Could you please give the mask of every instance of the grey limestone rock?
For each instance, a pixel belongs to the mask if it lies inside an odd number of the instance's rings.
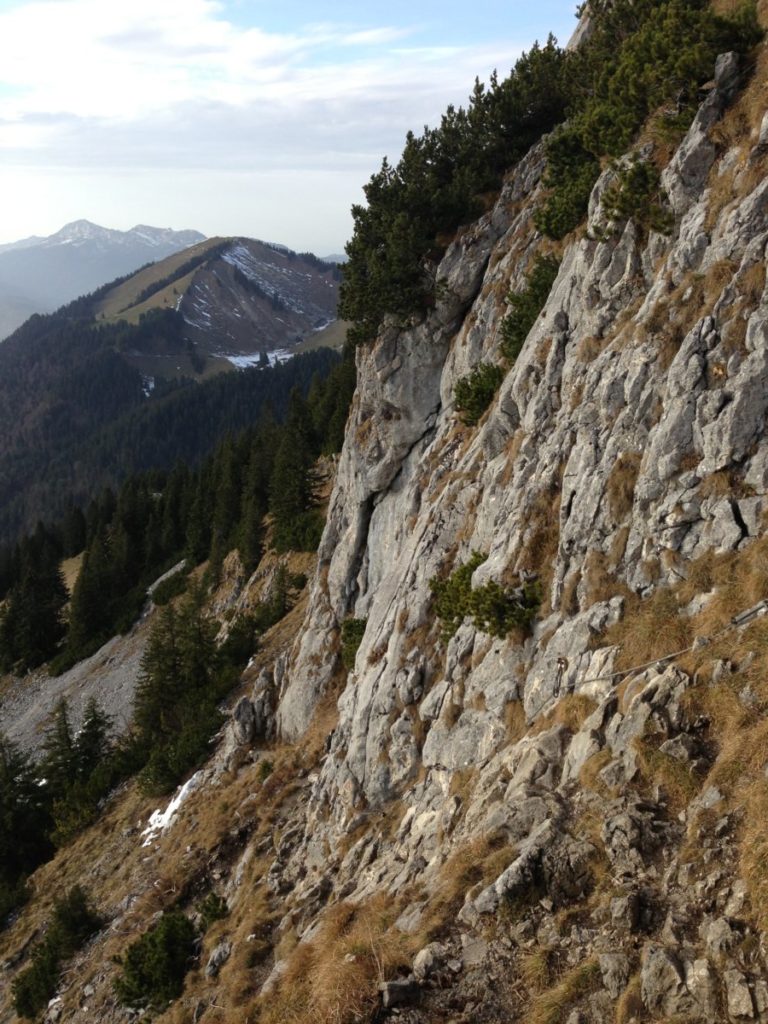
[[[497,362],[507,294],[521,289],[541,244],[529,212],[541,186],[544,153],[538,147],[510,173],[492,210],[457,236],[434,272],[440,286],[434,308],[406,323],[387,320],[377,339],[357,351],[358,382],[302,628],[288,659],[251,696],[253,737],[299,739],[329,687],[339,685],[338,718],[309,789],[299,834],[286,825],[267,884],[289,902],[313,892],[323,871],[333,889],[322,898],[354,900],[439,884],[448,858],[482,840],[505,853],[504,870],[467,891],[458,924],[469,937],[509,900],[524,909],[513,936],[522,944],[548,933],[569,964],[595,952],[604,956],[602,1001],[615,999],[625,975],[624,952],[646,943],[640,986],[648,1014],[717,1023],[726,969],[742,971],[731,979],[731,1016],[761,999],[749,965],[713,959],[734,955],[727,932],[747,907],[748,893],[736,878],[730,833],[711,836],[706,870],[677,862],[680,843],[725,815],[724,794],[707,786],[679,816],[665,805],[662,792],[642,802],[626,790],[641,779],[637,745],[643,738],[684,764],[697,765],[709,746],[682,699],[690,686],[706,684],[663,660],[620,677],[606,633],[642,599],[688,575],[692,560],[745,549],[762,533],[768,490],[768,296],[753,285],[768,246],[768,179],[740,166],[741,150],[719,154],[711,133],[738,81],[738,64],[728,54],[718,61],[714,85],[662,178],[677,220],[670,236],[646,236],[630,221],[614,237],[569,237],[549,298],[480,424],[470,430],[455,415],[454,388],[479,362]],[[478,551],[488,556],[471,580],[474,587],[537,576],[543,588],[541,613],[529,632],[500,638],[484,634],[468,616],[451,639],[441,637],[430,580],[446,578]],[[546,930],[553,910],[578,902],[589,888],[592,841],[604,846],[616,888],[613,898],[562,937]],[[343,676],[338,660],[340,625],[349,616],[368,619],[353,671]],[[727,205],[714,210],[711,185],[722,170],[735,184]],[[590,199],[589,224],[598,225],[611,171],[602,175]],[[423,920],[421,899],[397,924],[411,934]],[[599,769],[591,789],[581,785],[585,765],[595,758]],[[252,731],[246,706],[235,718],[238,739]],[[608,1020],[599,999],[578,1011]],[[688,603],[687,614],[697,617],[712,596]],[[584,831],[584,818],[603,824],[599,837]],[[739,481],[738,492],[721,493],[728,479]]]
[[[423,983],[432,975],[437,973],[445,967],[448,959],[448,949],[439,942],[434,942],[421,949],[414,959],[412,970],[416,980]]]
[[[602,830],[606,850],[614,865],[619,870],[631,874],[643,865],[645,857],[652,853],[664,840],[667,829],[658,816],[659,808],[651,804],[629,800],[621,800],[606,808],[606,818]]]
[[[250,744],[254,737],[255,731],[255,717],[253,705],[249,699],[244,697],[238,703],[232,713],[232,723],[233,735],[235,742],[239,745],[243,745]]]
[[[713,956],[721,956],[729,952],[738,939],[726,918],[719,918],[706,925],[702,925],[706,947]]]
[[[727,1008],[730,1021],[737,1021],[754,1020],[756,1015],[752,994],[747,979],[743,973],[735,969],[727,969],[723,975],[726,988]]]
[[[686,984],[684,966],[674,952],[657,945],[650,945],[645,949],[641,973],[641,992],[644,1005],[649,1012],[671,1016],[676,1014],[687,1015],[691,1013],[694,1003]]]
[[[599,956],[599,963],[603,984],[613,999],[617,999],[624,990],[628,982],[630,974],[630,963],[628,957],[622,953],[606,953]]]
[[[223,965],[227,962],[231,955],[232,949],[232,944],[227,940],[222,940],[212,951],[206,964],[205,973],[206,977],[211,978],[217,977]]]

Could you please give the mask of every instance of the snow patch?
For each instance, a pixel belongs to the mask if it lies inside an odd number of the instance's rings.
[[[203,770],[197,772],[185,783],[179,788],[164,811],[156,810],[149,816],[147,828],[140,835],[145,838],[142,847],[149,847],[159,834],[170,827],[180,807],[191,793],[198,788],[203,780]]]
[[[259,365],[261,360],[261,352],[245,355],[232,355],[223,353],[220,355],[237,368],[244,369]],[[267,352],[270,367],[287,362],[293,357],[293,353],[286,349],[280,349]]]

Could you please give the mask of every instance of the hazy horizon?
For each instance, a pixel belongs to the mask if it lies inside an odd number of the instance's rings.
[[[360,6],[343,0],[325,17],[304,0],[273,5],[253,0],[169,0],[105,5],[99,0],[0,0],[0,182],[4,199],[0,244],[57,232],[66,222],[83,218],[107,227],[126,231],[138,223],[200,231],[209,236],[244,234],[319,253],[341,252],[351,230],[350,206],[363,200],[361,188],[385,156],[397,159],[407,131],[436,123],[448,104],[465,104],[476,75],[485,81],[495,67],[503,77],[522,50],[551,31],[564,43],[575,25],[573,0],[544,0],[536,5],[491,3],[475,8],[428,0],[416,7],[401,0]]]

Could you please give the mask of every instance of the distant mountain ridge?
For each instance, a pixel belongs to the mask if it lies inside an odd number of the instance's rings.
[[[208,239],[147,267],[101,292],[91,311],[99,323],[112,324],[123,321],[136,326],[149,314],[177,312],[183,322],[179,328],[187,347],[169,346],[160,338],[124,353],[129,362],[148,377],[193,377],[260,362],[286,358],[298,348],[310,348],[319,343],[338,347],[338,341],[327,338],[323,331],[335,322],[341,270],[309,253],[297,253],[280,244],[240,237]]]
[[[32,314],[51,312],[63,304],[91,291],[107,282],[204,240],[205,236],[197,231],[137,225],[127,231],[106,228],[83,219],[66,224],[55,234],[45,237],[33,236],[0,246],[0,339],[5,338]]]

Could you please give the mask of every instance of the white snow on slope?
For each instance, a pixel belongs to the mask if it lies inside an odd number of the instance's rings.
[[[156,810],[150,815],[147,828],[140,835],[145,839],[141,847],[149,847],[158,835],[170,827],[179,809],[186,799],[201,783],[203,779],[203,771],[198,771],[185,783],[178,789],[164,811]]]
[[[256,353],[245,355],[231,355],[222,353],[222,357],[238,368],[243,369],[259,365],[261,358],[261,353]],[[284,363],[291,359],[294,354],[286,349],[280,349],[267,352],[270,367],[274,366],[279,363]]]

